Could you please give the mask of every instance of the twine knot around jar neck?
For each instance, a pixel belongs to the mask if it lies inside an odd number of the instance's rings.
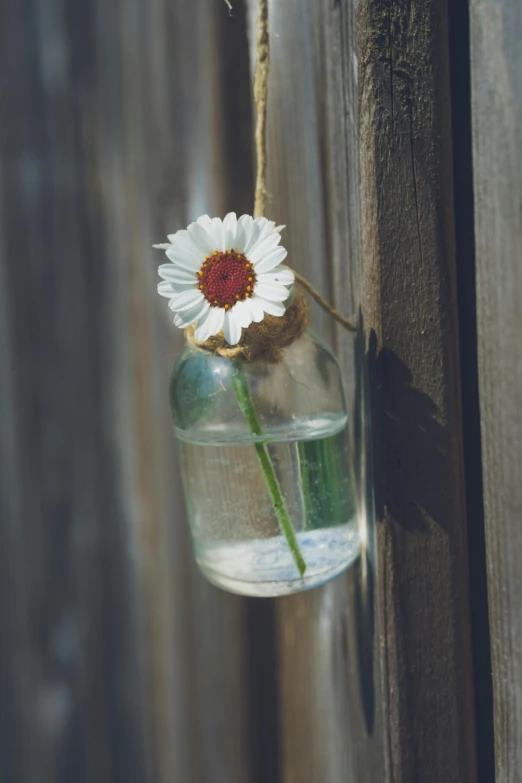
[[[240,342],[234,346],[230,346],[225,339],[222,332],[201,343],[196,340],[194,334],[195,329],[192,325],[185,330],[186,339],[188,344],[228,359],[240,357],[247,361],[261,360],[270,363],[275,363],[281,360],[283,356],[283,350],[302,336],[307,327],[309,319],[309,309],[305,294],[300,286],[296,286],[295,299],[282,316],[274,316],[266,314],[261,322],[252,324],[243,330]]]

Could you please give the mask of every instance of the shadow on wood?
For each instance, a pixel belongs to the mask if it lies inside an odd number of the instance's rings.
[[[376,512],[378,519],[383,520],[389,514],[399,526],[410,532],[427,530],[428,519],[448,533],[452,522],[450,506],[452,499],[443,489],[456,469],[450,434],[437,420],[438,408],[428,395],[414,387],[412,373],[394,352],[384,348],[377,354],[377,337],[373,331],[370,335],[368,356],[373,419],[375,439],[373,444]]]

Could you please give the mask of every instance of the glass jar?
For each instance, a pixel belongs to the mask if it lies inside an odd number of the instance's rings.
[[[308,331],[285,351],[283,360],[277,363],[233,361],[187,345],[176,362],[171,379],[170,396],[173,423],[178,443],[186,502],[197,563],[207,579],[218,587],[241,595],[272,596],[294,593],[320,585],[341,573],[358,557],[360,550],[355,491],[349,456],[348,422],[339,367],[331,349]],[[283,535],[281,517],[267,481],[267,460],[285,507],[294,539],[307,568],[301,576],[287,535]],[[256,415],[257,427],[253,428],[238,397],[237,376],[241,376]]]

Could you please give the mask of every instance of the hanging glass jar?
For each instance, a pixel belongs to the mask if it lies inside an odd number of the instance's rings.
[[[359,554],[360,544],[348,448],[348,423],[339,368],[331,350],[308,331],[284,351],[284,359],[274,363],[225,359],[196,347],[186,346],[175,365],[170,386],[171,411],[178,443],[185,495],[197,563],[206,577],[217,586],[244,595],[267,596],[291,593],[323,584],[346,569]],[[286,535],[282,531],[262,459],[266,449],[306,569],[301,576]],[[237,395],[238,376],[246,387],[259,424],[259,434],[253,433]]]

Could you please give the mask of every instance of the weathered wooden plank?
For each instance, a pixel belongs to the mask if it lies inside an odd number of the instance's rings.
[[[381,621],[387,780],[402,782],[476,781],[467,561],[456,312],[455,259],[452,206],[452,167],[449,92],[447,9],[445,2],[384,3],[368,0],[359,3],[361,160],[361,180],[366,283],[365,324],[370,333],[370,360],[378,530],[379,600]]]
[[[472,72],[473,170],[475,205],[476,273],[478,345],[485,516],[494,701],[496,783],[509,783],[519,779],[522,766],[522,618],[520,610],[522,583],[520,556],[522,549],[522,416],[520,402],[522,383],[522,308],[520,302],[522,287],[522,67],[522,8],[516,0],[501,3],[490,0],[472,0],[470,5]]]
[[[354,12],[352,3],[308,2],[270,2],[271,56],[268,115],[268,215],[287,224],[284,241],[289,250],[289,263],[306,276],[347,314],[355,313],[362,300],[362,264],[358,190],[358,135]],[[321,589],[277,601],[281,735],[282,780],[286,783],[341,783],[352,778],[362,782],[384,779],[378,708],[380,704],[376,642],[373,614],[371,559],[367,557],[347,574]],[[366,454],[363,426],[363,358],[352,336],[336,328],[330,318],[313,305],[312,325],[331,341],[337,337],[353,424],[361,481],[365,482]],[[257,3],[250,3],[253,24]],[[368,530],[365,538],[371,545],[372,531]]]
[[[26,0],[3,4],[0,28],[3,126],[0,136],[2,307],[0,452],[3,466],[1,535],[2,635],[0,645],[3,741],[0,756],[0,778],[7,781],[199,781],[241,783],[249,779],[245,673],[244,602],[206,586],[193,565],[168,411],[167,379],[181,341],[157,295],[153,242],[203,212],[243,206],[251,172],[250,144],[236,143],[249,121],[224,136],[221,94],[234,117],[245,95],[237,76],[232,96],[227,91],[232,69],[222,59],[221,7],[209,0],[192,3],[190,9],[161,0],[106,3],[94,0],[73,6],[64,0]],[[248,59],[240,19],[227,38]],[[221,175],[233,153],[230,181]]]
[[[73,47],[75,21],[68,16],[64,4],[26,1],[4,5],[1,28],[3,125],[1,137],[3,269],[8,311],[4,373],[11,393],[5,400],[14,451],[9,484],[5,487],[12,513],[1,521],[18,546],[4,553],[12,568],[7,593],[18,609],[12,635],[7,624],[2,635],[3,656],[13,663],[0,674],[11,681],[12,702],[4,705],[5,712],[24,713],[11,735],[12,743],[2,744],[1,764],[10,768],[12,781],[111,780],[115,774],[131,781],[150,779],[152,769],[146,746],[147,709],[140,643],[141,615],[136,602],[137,581],[129,507],[123,493],[122,456],[131,445],[119,426],[117,383],[127,369],[126,357],[118,351],[122,313],[107,236],[109,232],[91,178],[92,147],[83,144],[87,121],[93,118],[86,89],[92,82],[92,16],[81,15],[82,31],[77,48]]]

